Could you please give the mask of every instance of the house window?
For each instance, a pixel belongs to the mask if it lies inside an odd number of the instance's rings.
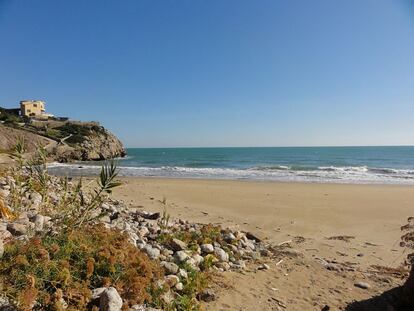
[[[33,104],[33,106],[37,108],[37,104]]]
[[[32,111],[29,109],[26,111],[29,113]]]

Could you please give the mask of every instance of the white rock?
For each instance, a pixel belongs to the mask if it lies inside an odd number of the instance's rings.
[[[188,260],[189,259],[189,255],[184,251],[177,251],[174,255],[174,260],[179,263],[182,263]]]
[[[42,195],[36,192],[32,192],[29,197],[32,203],[35,205],[39,206],[41,204],[43,197],[42,199]]]
[[[107,289],[101,294],[100,299],[100,303],[99,310],[102,311],[120,311],[122,307],[123,303],[122,299],[117,291],[114,287],[110,287]]]
[[[180,282],[175,285],[175,289],[178,291],[182,291],[184,288],[183,283]]]
[[[0,231],[4,231],[8,229],[7,228],[8,223],[6,222],[0,222]]]
[[[194,263],[197,267],[198,266],[204,261],[204,258],[200,255],[198,254],[196,254],[192,256],[193,261],[194,259]]]
[[[27,233],[27,229],[26,225],[22,224],[23,223],[19,223],[13,222],[15,223],[9,223],[7,227],[7,229],[12,235],[17,236],[25,235]]]
[[[234,234],[230,232],[226,233],[223,236],[223,238],[225,241],[230,243],[236,240],[236,238]]]
[[[12,235],[8,230],[0,230],[0,241],[5,241],[3,240],[9,239],[13,236]]]
[[[187,271],[184,269],[179,269],[178,273],[177,275],[182,279],[187,279],[188,277]]]
[[[151,259],[157,259],[160,255],[160,250],[156,248],[154,248],[150,245],[149,244],[145,245],[143,249]]]
[[[1,189],[0,190],[0,197],[3,198],[7,198],[9,196],[10,192],[9,190]]]
[[[229,256],[224,250],[219,247],[215,247],[214,250],[215,254],[217,258],[218,259],[223,262],[228,262],[229,260]]]
[[[171,242],[171,246],[174,251],[181,251],[186,249],[187,248],[187,244],[184,242],[178,239],[174,238]]]
[[[149,231],[150,230],[146,227],[141,227],[143,228],[139,229],[138,233],[140,237],[144,237],[148,235]]]
[[[172,262],[166,262],[161,264],[165,269],[167,274],[176,274],[179,270],[179,266]]]
[[[369,289],[371,287],[368,283],[362,282],[358,282],[354,284],[356,287],[363,289]]]
[[[37,232],[41,232],[43,230],[44,224],[44,216],[39,214],[34,217],[34,219],[35,231]]]
[[[203,244],[202,243],[201,248],[202,253],[209,254],[214,252],[214,248],[212,244]]]
[[[174,275],[168,275],[164,278],[166,283],[166,285],[167,283],[170,288],[175,286],[180,281],[178,276]]]
[[[224,271],[226,271],[230,270],[231,267],[229,263],[227,262],[220,262],[216,264],[216,266]]]
[[[232,267],[235,269],[239,269],[242,270],[246,268],[246,265],[244,261],[242,260],[238,260],[234,262]]]
[[[260,270],[269,270],[270,269],[269,265],[268,265],[264,263],[264,264],[259,265],[257,269]]]
[[[174,299],[174,296],[171,291],[168,291],[163,294],[162,294],[160,298],[161,298],[163,302],[167,304],[167,305],[172,303]]]

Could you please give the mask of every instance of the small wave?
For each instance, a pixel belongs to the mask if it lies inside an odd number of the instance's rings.
[[[349,172],[367,172],[368,170],[367,166],[347,166],[343,167],[329,166],[321,166],[323,167],[318,167],[319,170],[326,171],[332,171]]]
[[[203,168],[175,166],[144,167],[144,166],[137,167],[119,166],[119,176],[144,177],[194,178],[217,179],[244,179],[297,182],[342,183],[373,183],[414,184],[414,170],[401,170],[386,168],[369,168],[366,166],[346,166],[342,167],[330,166],[324,166],[312,168],[308,167],[293,167],[281,165],[275,166],[262,166],[244,169],[203,167]],[[58,163],[49,164],[49,170],[53,173],[61,175],[84,175],[89,176],[98,174],[100,169],[100,165],[81,163],[64,164]]]
[[[249,168],[248,170],[266,171],[273,171],[284,170],[288,170],[292,168],[289,166],[281,165],[277,165],[275,166],[262,166]]]
[[[385,174],[394,174],[403,173],[403,170],[399,170],[388,168],[370,168],[369,171],[374,173]]]

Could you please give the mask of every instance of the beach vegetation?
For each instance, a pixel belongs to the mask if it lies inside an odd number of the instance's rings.
[[[37,309],[48,310],[55,310],[56,305],[63,299],[70,306],[69,310],[79,310],[86,309],[91,297],[91,289],[95,288],[111,286],[115,287],[122,297],[125,304],[129,305],[146,302],[151,303],[151,288],[155,286],[155,282],[162,274],[161,268],[129,242],[127,235],[116,230],[110,230],[101,225],[79,228],[69,231],[62,231],[56,234],[33,237],[28,242],[16,241],[6,245],[5,252],[0,265],[0,281],[3,287],[3,292],[17,304],[20,309],[25,310],[31,309],[35,304]]]
[[[18,165],[10,171],[14,181],[6,203],[0,196],[0,216],[10,220],[19,216],[27,205],[22,204],[27,192],[40,194],[39,211],[42,215],[50,217],[53,226],[39,232],[31,232],[29,239],[15,239],[5,245],[4,252],[0,265],[0,290],[20,310],[84,310],[93,308],[92,289],[113,286],[122,297],[125,308],[137,304],[144,304],[167,310],[196,310],[200,308],[197,297],[208,286],[210,279],[207,269],[213,266],[206,263],[200,272],[184,262],[181,266],[189,275],[185,278],[180,277],[184,289],[173,293],[171,300],[165,300],[162,296],[171,291],[166,284],[160,285],[164,271],[157,260],[151,260],[147,255],[130,242],[127,233],[107,228],[97,220],[102,216],[100,206],[107,201],[113,189],[119,186],[117,165],[113,160],[105,163],[95,184],[85,187],[82,177],[74,183],[67,178],[52,178],[47,172],[46,151],[41,148],[30,158],[25,157],[25,143],[23,138],[16,143],[13,153]],[[185,231],[179,231],[161,234],[164,238],[163,243],[169,243],[172,238],[180,238],[191,246],[200,241],[216,239],[217,227],[207,225],[202,235]],[[164,214],[159,221],[160,226],[169,232],[170,217],[167,211],[167,200],[163,199]],[[58,199],[52,200],[49,194],[58,192]]]

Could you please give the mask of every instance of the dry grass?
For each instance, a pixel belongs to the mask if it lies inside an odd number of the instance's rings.
[[[6,246],[5,253],[0,265],[0,282],[6,295],[13,299],[21,310],[29,310],[35,301],[41,310],[55,310],[61,296],[69,305],[69,310],[81,310],[87,308],[91,295],[91,289],[106,286],[116,287],[127,307],[137,303],[151,303],[156,280],[162,275],[161,268],[130,243],[126,235],[118,231],[106,229],[102,226],[94,226],[54,236],[36,237],[27,242],[14,241]]]

